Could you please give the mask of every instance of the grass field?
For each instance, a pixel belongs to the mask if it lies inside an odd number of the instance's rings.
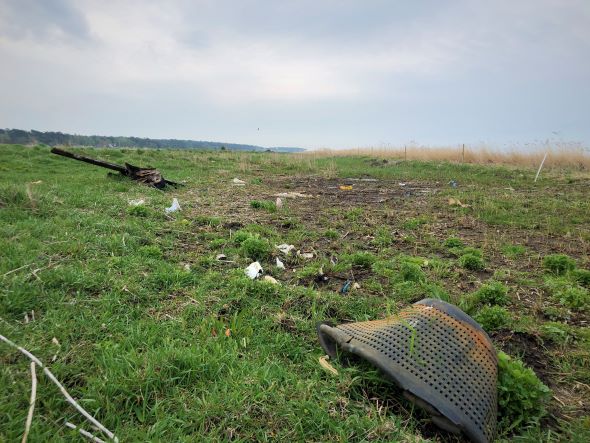
[[[314,329],[317,321],[331,320],[336,323],[383,318],[424,297],[436,297],[459,305],[484,325],[498,349],[524,362],[550,390],[545,415],[527,416],[504,396],[518,422],[504,415],[499,438],[520,441],[590,441],[590,272],[590,173],[582,168],[552,168],[533,183],[536,169],[419,161],[395,161],[373,156],[302,156],[259,153],[84,149],[76,150],[114,162],[158,167],[166,178],[187,183],[182,189],[159,191],[119,177],[107,176],[106,170],[50,154],[46,147],[0,146],[0,332],[39,357],[82,405],[123,441],[404,441],[457,441],[456,437],[438,431],[423,413],[411,406],[378,372],[366,366],[343,367],[332,361],[338,376],[324,370],[317,360],[323,355]],[[28,359],[0,342],[0,441],[20,441],[27,414],[31,384]],[[39,374],[38,398],[29,441],[70,441],[83,438],[65,426],[66,420],[90,428],[46,378]],[[255,258],[280,284],[248,280],[243,270]],[[283,256],[273,245],[290,244],[314,257]],[[282,208],[275,207],[276,193],[299,192],[310,197],[282,198]],[[163,213],[176,196],[183,210],[167,216]],[[338,291],[349,278],[360,285],[344,295]],[[286,264],[283,272],[274,265],[277,256]],[[142,198],[146,203],[134,208],[128,201]],[[244,187],[231,184],[234,177],[246,181]],[[511,393],[523,385],[501,385]],[[449,198],[458,199],[463,205],[449,205]]]

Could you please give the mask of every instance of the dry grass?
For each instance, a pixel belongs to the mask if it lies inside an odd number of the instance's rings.
[[[590,170],[590,150],[577,145],[573,146],[569,145],[541,146],[537,148],[518,151],[514,150],[504,151],[493,150],[486,147],[472,147],[466,146],[463,154],[463,147],[429,147],[412,145],[404,148],[361,148],[342,150],[335,150],[323,149],[295,155],[308,159],[355,156],[369,156],[377,158],[405,160],[444,161],[475,164],[493,164],[512,165],[522,167],[538,167],[544,155],[548,154],[543,168],[573,168],[581,170]]]

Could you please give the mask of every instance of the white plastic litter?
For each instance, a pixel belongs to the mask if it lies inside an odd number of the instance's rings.
[[[283,207],[283,203],[281,198],[277,197],[276,200],[276,207],[277,209],[281,209]]]
[[[292,250],[295,250],[295,246],[293,245],[283,244],[279,244],[281,245],[277,245],[276,248],[286,255],[289,255]]]
[[[134,200],[129,200],[128,202],[130,206],[138,206],[146,204],[144,199],[136,199]]]
[[[224,254],[219,254],[216,256],[216,260],[221,261],[223,261],[227,260],[227,256]]]
[[[354,284],[353,282],[352,289],[353,289],[357,290],[361,288],[359,287],[361,287],[359,283],[355,282]]]
[[[299,251],[297,251],[297,256],[306,259],[310,259],[314,257],[314,254],[312,253],[302,253]]]
[[[181,208],[177,199],[178,198],[173,198],[172,205],[169,207],[165,209],[165,211],[168,215],[168,213],[176,212],[181,210]]]
[[[234,178],[232,181],[232,182],[234,185],[243,186],[247,183],[246,182],[237,178]]]
[[[284,270],[285,268],[285,266],[283,262],[277,257],[276,260],[276,264],[277,268]]]
[[[257,278],[261,275],[263,274],[263,270],[259,262],[257,261],[252,263],[245,269],[245,271],[246,275],[251,279],[253,280]]]
[[[265,277],[264,275],[263,281],[265,281],[274,284],[279,284],[279,282],[274,278],[272,276],[266,275]]]

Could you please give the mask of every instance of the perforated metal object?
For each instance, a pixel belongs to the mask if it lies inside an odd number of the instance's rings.
[[[344,324],[334,327],[324,323],[317,326],[320,342],[330,357],[337,358],[337,348],[362,357],[376,366],[404,390],[404,395],[431,414],[433,422],[442,428],[455,433],[462,432],[473,442],[490,442],[494,440],[497,417],[497,363],[496,352],[487,334],[474,320],[458,308],[439,300],[425,299],[401,311],[398,315],[382,320]]]

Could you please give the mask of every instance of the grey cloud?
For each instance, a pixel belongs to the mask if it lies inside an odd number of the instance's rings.
[[[33,38],[39,40],[50,39],[48,40],[71,38],[79,40],[87,40],[90,35],[88,25],[84,16],[74,6],[75,2],[64,0],[0,0],[0,35],[13,39]]]

